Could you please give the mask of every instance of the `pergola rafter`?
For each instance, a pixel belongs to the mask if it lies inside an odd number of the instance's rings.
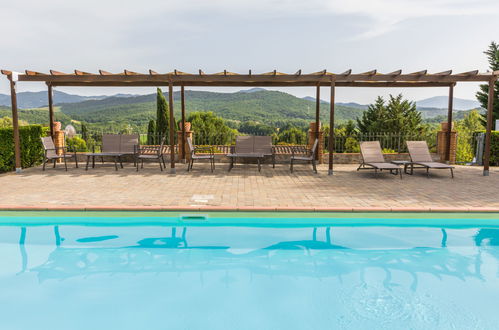
[[[333,73],[326,70],[310,73],[303,73],[301,69],[294,73],[285,73],[274,70],[266,73],[254,74],[251,69],[246,73],[237,73],[226,70],[221,72],[208,74],[200,69],[197,73],[189,73],[176,70],[166,73],[161,73],[151,70],[147,73],[141,73],[125,69],[122,73],[113,73],[101,70],[97,73],[92,73],[76,70],[72,73],[68,73],[52,70],[48,73],[26,70],[23,74],[7,70],[1,70],[2,74],[6,75],[10,82],[11,90],[15,149],[16,153],[16,169],[21,169],[17,112],[16,82],[45,82],[49,89],[49,115],[52,122],[53,115],[52,88],[59,86],[168,86],[169,94],[170,112],[173,113],[173,102],[172,93],[175,86],[181,86],[181,106],[183,122],[185,118],[184,88],[189,86],[220,87],[266,86],[279,87],[316,87],[317,102],[316,111],[316,121],[318,121],[320,109],[320,87],[331,87],[330,115],[329,174],[332,174],[333,166],[334,130],[334,107],[335,87],[449,87],[448,128],[452,125],[452,106],[453,88],[459,82],[489,82],[489,97],[484,164],[484,175],[488,175],[489,171],[490,147],[490,137],[492,125],[492,114],[493,86],[499,75],[499,71],[481,73],[477,70],[453,74],[451,70],[429,74],[427,70],[405,73],[401,70],[385,73],[379,73],[376,69],[361,73],[352,73],[351,69],[341,73]],[[447,161],[450,156],[450,133],[447,140]],[[176,168],[173,155],[171,161],[172,172]],[[173,140],[171,136],[171,150],[174,150]],[[174,124],[171,119],[171,132]],[[185,140],[184,130],[181,139]]]

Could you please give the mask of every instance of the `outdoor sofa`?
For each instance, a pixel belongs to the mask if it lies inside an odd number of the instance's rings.
[[[110,157],[114,159],[115,170],[118,170],[117,162],[121,163],[120,164],[121,168],[123,168],[122,157],[128,155],[134,156],[134,165],[137,165],[135,161],[135,154],[137,150],[139,143],[139,134],[103,134],[102,137],[101,151],[99,152],[86,153],[87,159],[86,166],[86,170],[88,170],[90,160],[92,160],[92,167],[95,167],[95,158],[100,156],[102,164],[104,161],[104,157]]]
[[[237,136],[236,139],[236,144],[231,149],[231,153],[227,154],[231,161],[230,162],[229,171],[233,168],[238,158],[252,158],[256,160],[258,165],[258,170],[261,171],[261,162],[263,162],[264,158],[269,156],[272,160],[273,166],[275,169],[275,155],[274,148],[272,142],[272,138],[269,136]]]

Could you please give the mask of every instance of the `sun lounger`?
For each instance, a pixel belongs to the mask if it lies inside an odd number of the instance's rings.
[[[78,166],[78,162],[76,152],[68,153],[67,147],[56,147],[51,137],[42,137],[41,140],[43,146],[44,152],[44,157],[42,170],[45,171],[45,166],[49,161],[53,161],[53,167],[56,168],[56,163],[58,159],[63,159],[66,172],[67,170],[67,164],[66,159],[75,158],[76,169]],[[57,154],[58,149],[62,151],[62,154]]]
[[[293,172],[293,166],[295,161],[302,161],[311,162],[312,164],[313,170],[316,174],[317,173],[316,164],[316,153],[318,145],[318,139],[315,139],[314,143],[312,147],[313,148],[308,148],[304,147],[296,146],[292,148],[292,154],[290,160],[290,170],[292,174]]]
[[[454,167],[450,165],[438,162],[434,162],[429,151],[426,141],[406,141],[411,160],[410,167],[411,169],[410,174],[412,174],[415,167],[414,165],[418,165],[426,169],[427,177],[429,177],[429,169],[450,169],[451,177],[454,178],[453,171]]]
[[[385,161],[382,151],[381,146],[379,141],[365,141],[360,143],[360,149],[361,153],[362,161],[357,170],[358,171],[364,169],[374,169],[376,176],[378,171],[389,170],[391,174],[395,175],[399,174],[402,179],[402,172],[399,166],[395,164],[391,163]]]

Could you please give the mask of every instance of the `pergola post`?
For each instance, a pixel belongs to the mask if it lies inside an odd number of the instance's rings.
[[[316,88],[316,103],[315,124],[315,129],[316,131],[315,138],[319,140],[320,136],[320,84],[318,84]],[[317,150],[316,154],[315,156],[316,160],[320,160],[321,155],[319,153],[322,149],[322,148],[318,146],[316,150]]]
[[[52,138],[54,138],[54,120],[53,101],[53,89],[52,84],[48,83],[48,99],[49,117],[50,133]]]
[[[328,175],[333,175],[333,167],[334,139],[334,122],[335,100],[335,81],[331,79],[330,96],[330,108],[329,135],[328,148],[329,156],[329,160]]]
[[[18,110],[17,104],[16,83],[13,79],[12,74],[8,76],[10,82],[11,96],[11,103],[13,131],[14,148],[15,162],[15,169],[16,173],[21,173],[22,169],[21,164],[20,136],[19,133]]]
[[[173,83],[170,79],[169,86],[169,114],[170,118],[169,127],[170,151],[171,163],[171,168],[170,173],[174,174],[176,173],[175,164],[175,151],[174,130],[175,123],[174,116],[174,110],[173,105],[174,107],[173,98]]]
[[[446,140],[446,147],[445,160],[449,163],[450,163],[451,147],[451,136],[453,116],[453,96],[454,84],[451,84],[449,87],[448,109],[447,129]]]
[[[186,152],[185,148],[186,140],[185,119],[186,121],[185,114],[185,100],[184,89],[184,85],[182,85],[181,88],[181,115],[182,135],[181,133],[182,139],[181,143],[182,153],[181,151],[182,156],[182,160],[185,164],[186,160]]]
[[[484,164],[483,175],[485,176],[489,176],[490,149],[491,145],[491,136],[493,116],[493,102],[494,98],[495,76],[489,82],[488,102],[487,111],[487,120],[485,140],[484,160]]]

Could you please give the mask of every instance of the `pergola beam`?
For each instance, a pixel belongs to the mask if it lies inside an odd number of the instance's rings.
[[[203,81],[205,82],[173,83],[174,86],[213,87],[288,87],[307,87],[319,85],[323,87],[327,87],[330,86],[330,82],[305,82],[298,84],[290,82],[273,82],[269,81],[255,82],[233,82],[229,81],[223,82],[215,82]],[[111,86],[133,87],[162,86],[170,84],[165,80],[159,80],[157,81],[112,81],[90,82],[51,82],[52,86],[57,87],[55,86],[102,87],[113,87]],[[447,87],[454,83],[444,82],[341,82],[335,81],[336,87],[392,87],[396,88],[401,87]]]

